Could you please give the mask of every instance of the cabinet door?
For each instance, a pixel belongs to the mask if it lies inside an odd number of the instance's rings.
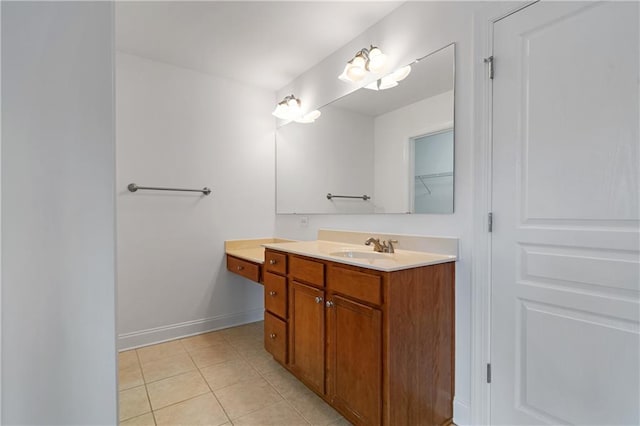
[[[289,322],[290,326],[289,365],[292,371],[308,385],[320,393],[324,393],[324,364],[325,342],[324,335],[325,331],[324,324],[325,319],[324,310],[324,291],[292,281],[289,290]]]
[[[380,425],[381,417],[382,355],[382,340],[381,311],[335,295],[328,296],[327,321],[327,393],[333,405],[352,415],[347,418],[356,424],[369,425]]]

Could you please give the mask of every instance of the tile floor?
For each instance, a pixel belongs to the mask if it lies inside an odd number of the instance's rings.
[[[276,362],[263,348],[263,321],[123,352],[119,356],[119,375],[120,425],[278,425],[282,426],[307,425],[322,425],[343,426],[350,425],[347,421]]]

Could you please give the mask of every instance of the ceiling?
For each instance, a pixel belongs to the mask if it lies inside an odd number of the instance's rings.
[[[400,1],[369,2],[309,2],[305,1],[273,2],[216,1],[196,2],[179,1],[163,2],[143,2],[116,2],[116,48],[121,51],[235,80],[246,84],[276,91],[284,86],[354,38],[402,4]]]

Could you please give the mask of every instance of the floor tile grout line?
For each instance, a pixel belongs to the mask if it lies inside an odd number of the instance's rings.
[[[143,384],[145,389],[145,393],[147,397],[147,400],[149,407],[154,423],[154,425],[157,425],[156,421],[155,416],[153,413],[153,410],[145,378],[143,368],[142,370],[142,365],[139,354],[137,350],[135,350],[136,358],[138,362],[138,366],[140,370],[140,372],[142,376]],[[143,415],[146,414],[145,412]]]
[[[267,407],[262,407],[252,411],[246,413],[240,416],[235,419],[231,419],[231,415],[227,414],[226,410],[223,405],[219,400],[212,388],[212,392],[216,398],[227,415],[229,422],[233,425],[233,421],[238,419],[244,416],[251,414],[260,410]],[[245,361],[244,357],[240,351],[236,350],[238,354],[247,364],[251,368],[257,373],[259,377],[263,378],[262,377],[259,371],[251,364]],[[217,390],[224,389],[234,385],[243,381],[241,381],[224,387]],[[209,384],[205,377],[205,381],[209,386]],[[272,385],[269,382],[265,380],[270,386]],[[276,392],[278,391],[274,389]]]
[[[156,424],[155,411],[170,407],[202,396],[210,392],[220,406],[230,424],[235,424],[231,418],[202,372],[202,369],[212,367],[230,361],[242,361],[247,363],[259,378],[263,379],[268,386],[281,398],[281,401],[285,401],[287,406],[297,413],[306,424],[313,424],[305,415],[293,405],[291,400],[278,390],[274,385],[267,377],[268,374],[277,371],[271,368],[262,371],[248,361],[249,359],[262,357],[258,350],[251,348],[246,348],[242,349],[242,344],[237,343],[241,341],[252,340],[259,342],[265,338],[259,334],[263,331],[256,328],[256,331],[243,332],[240,334],[231,334],[230,336],[222,330],[215,330],[211,332],[202,333],[198,336],[210,333],[222,332],[221,335],[222,340],[233,349],[234,354],[234,358],[224,361],[201,367],[196,363],[192,355],[192,352],[216,346],[217,342],[209,343],[199,347],[188,349],[182,341],[188,338],[175,339],[179,344],[180,348],[187,354],[195,367],[195,370],[191,370],[170,376],[147,383],[144,373],[140,356],[137,349],[135,349],[138,362],[138,366],[142,375],[148,402],[151,409],[151,413]],[[198,395],[171,404],[156,410],[152,408],[148,391],[147,385],[163,380],[179,376],[184,374],[191,373],[196,370],[207,386],[208,391]],[[280,401],[274,403],[243,414],[236,419],[246,416],[273,405],[280,403]],[[289,371],[278,363],[279,368],[285,372]],[[255,356],[250,356],[247,352],[256,351]],[[233,385],[232,384],[215,390],[221,390]],[[339,416],[331,422],[339,421]],[[264,350],[264,346],[259,348]]]
[[[203,380],[204,381],[213,397],[219,405],[221,408],[228,422],[230,422],[233,426],[233,424],[229,415],[224,407],[215,394],[209,383],[202,373],[201,369],[200,368],[195,362],[191,356],[189,352],[189,356],[196,367],[197,370]],[[225,423],[221,423],[223,424],[227,423],[226,421]]]

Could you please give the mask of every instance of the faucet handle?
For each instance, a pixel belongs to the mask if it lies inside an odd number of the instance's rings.
[[[395,251],[393,244],[397,244],[398,242],[398,240],[393,239],[389,239],[388,242],[388,253],[394,253]]]

